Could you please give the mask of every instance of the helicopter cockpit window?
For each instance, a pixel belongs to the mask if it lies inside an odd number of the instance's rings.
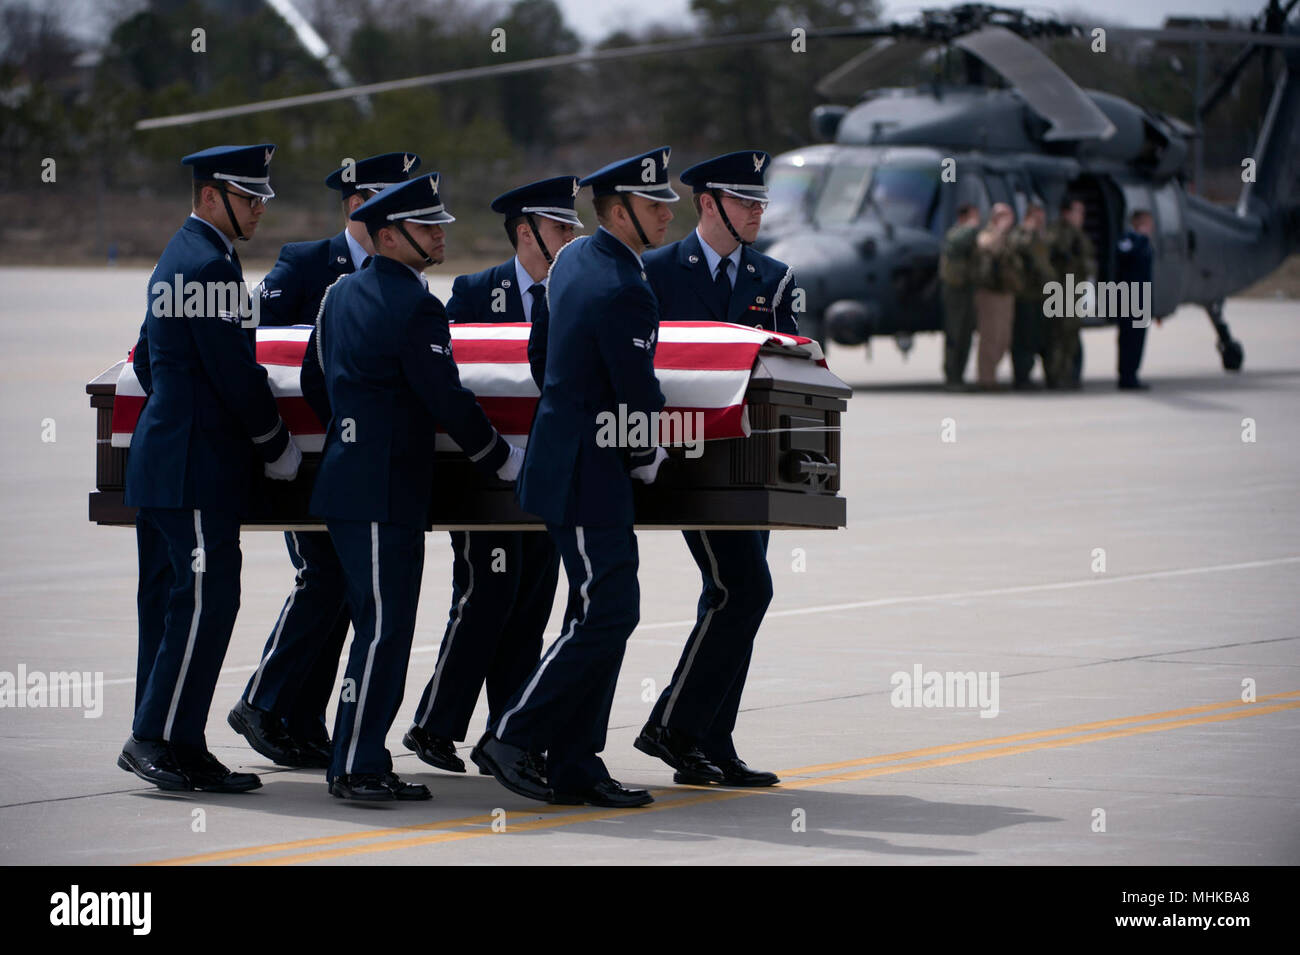
[[[806,216],[810,203],[812,191],[824,169],[824,165],[800,161],[796,163],[777,163],[773,165],[767,178],[769,205],[764,215],[764,221],[783,220],[801,220]]]
[[[855,219],[865,197],[868,180],[872,166],[866,162],[839,162],[834,165],[828,174],[817,203],[814,216],[818,223],[824,225],[843,225]]]
[[[935,228],[938,209],[937,192],[939,169],[932,165],[886,165],[877,168],[871,184],[872,205],[887,223],[897,226],[920,228]]]

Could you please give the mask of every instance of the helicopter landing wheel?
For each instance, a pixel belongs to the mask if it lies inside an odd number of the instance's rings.
[[[1240,371],[1244,358],[1244,351],[1241,343],[1235,340],[1231,340],[1220,344],[1220,351],[1224,370],[1231,372]]]

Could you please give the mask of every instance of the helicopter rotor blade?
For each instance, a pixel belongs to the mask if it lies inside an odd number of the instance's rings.
[[[686,53],[703,50],[773,43],[790,43],[792,34],[782,31],[765,32],[630,46],[536,58],[449,71],[211,109],[139,120],[134,128],[139,131],[185,125],[269,111],[313,105],[392,91],[447,84],[469,80],[522,74],[558,67],[591,64],[656,55]],[[890,30],[870,27],[849,26],[808,29],[804,34],[809,38],[851,38],[886,35]]]
[[[918,60],[934,43],[908,38],[885,37],[877,41],[819,80],[814,88],[819,94],[832,99],[844,97],[858,98],[864,91],[883,85],[890,85],[892,78]]]
[[[1045,55],[1016,34],[1002,27],[987,27],[955,39],[955,45],[981,60],[1014,86],[1030,107],[1052,125],[1043,138],[1049,141],[1067,140],[1106,139],[1115,133],[1115,127],[1099,108],[1070,77]]]
[[[1115,36],[1125,39],[1148,39],[1168,43],[1197,43],[1239,45],[1243,44],[1290,49],[1300,47],[1300,35],[1272,34],[1238,30],[1219,30],[1184,28],[1131,28],[1107,27],[1107,36]]]

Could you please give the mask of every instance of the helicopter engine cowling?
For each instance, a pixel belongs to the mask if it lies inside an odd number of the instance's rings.
[[[858,345],[866,343],[879,328],[879,311],[873,304],[852,299],[840,299],[828,306],[824,314],[823,321],[824,335],[839,345]]]

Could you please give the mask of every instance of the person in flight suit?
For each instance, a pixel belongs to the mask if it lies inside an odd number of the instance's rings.
[[[346,606],[344,575],[327,532],[288,532],[284,536],[296,574],[294,586],[268,639],[260,661],[237,704],[228,715],[228,722],[257,752],[280,765],[327,769],[332,753],[325,713],[333,690],[339,660],[350,622]],[[363,224],[346,219],[350,213],[387,186],[406,181],[420,163],[420,156],[409,152],[394,152],[346,163],[327,177],[324,185],[340,193],[346,227],[332,238],[286,244],[259,288],[260,324],[272,326],[313,325],[324,292],[338,277],[360,270],[375,251]]]
[[[1154,258],[1151,237],[1154,232],[1154,218],[1148,210],[1138,209],[1130,215],[1130,229],[1124,233],[1117,245],[1116,281],[1127,283],[1138,283],[1133,287],[1140,290],[1130,294],[1129,301],[1135,303],[1145,298],[1149,308]],[[1150,386],[1138,377],[1147,329],[1146,324],[1135,324],[1134,315],[1117,317],[1118,333],[1118,387],[1122,390],[1148,390]]]
[[[205,727],[213,694],[239,606],[241,556],[238,531],[259,471],[279,481],[295,478],[301,456],[282,421],[264,369],[256,361],[253,328],[244,326],[252,311],[234,242],[252,237],[271,196],[269,170],[274,144],[215,147],[183,157],[193,171],[193,212],[165,248],[149,280],[149,307],[132,360],[147,395],[128,454],[125,503],[135,508],[140,572],[136,703],[132,731],[117,764],[162,789],[243,792],[262,785],[255,774],[230,772],[206,748]]]
[[[1086,210],[1082,200],[1068,197],[1062,202],[1058,219],[1047,227],[1048,248],[1055,279],[1067,288],[1071,274],[1074,286],[1096,279],[1097,259],[1092,241],[1084,230]],[[1082,318],[1071,311],[1068,315],[1046,320],[1050,372],[1045,371],[1045,376],[1056,388],[1077,389],[1080,385],[1078,369],[1081,349],[1080,333]]]
[[[975,285],[974,300],[979,338],[977,353],[977,379],[979,388],[986,391],[995,391],[999,389],[996,379],[997,368],[1011,341],[1014,316],[1014,302],[1023,280],[1020,255],[1010,246],[1009,233],[1015,221],[1015,212],[1006,203],[995,203],[990,211],[989,221],[977,236],[974,257]]]
[[[394,772],[385,739],[401,703],[419,598],[432,491],[436,429],[441,425],[482,473],[513,481],[524,456],[500,437],[470,392],[459,383],[444,307],[428,290],[423,268],[444,261],[444,223],[453,222],[439,195],[439,175],[430,173],[386,189],[357,208],[349,218],[366,224],[376,255],[368,267],[339,279],[326,293],[304,359],[304,395],[329,426],[311,501],[311,512],[324,518],[346,578],[346,596],[355,631],[335,720],[333,757],[326,778],[335,797],[363,800],[414,800],[431,798],[426,786],[403,782]]]
[[[547,532],[487,531],[452,531],[453,587],[450,614],[434,672],[419,701],[413,725],[402,742],[428,764],[453,772],[465,772],[465,765],[455,751],[455,742],[464,740],[480,692],[486,680],[490,721],[495,719],[538,662],[558,580],[559,554]],[[574,229],[582,225],[573,208],[578,189],[575,176],[560,176],[522,186],[495,198],[490,208],[505,217],[506,231],[517,254],[501,265],[455,279],[447,309],[448,320],[454,323],[528,322],[545,311],[548,271],[555,254],[574,238]]]
[[[1045,379],[1049,372],[1044,328],[1044,285],[1054,280],[1045,234],[1046,214],[1044,205],[1036,201],[1029,203],[1022,221],[1013,228],[1009,236],[1009,244],[1019,254],[1024,278],[1015,300],[1011,350],[1014,386],[1015,390],[1036,390],[1038,386],[1031,380],[1035,359],[1041,354],[1043,358]]]
[[[941,253],[939,273],[944,317],[944,369],[946,390],[959,391],[964,389],[963,379],[976,322],[973,299],[973,254],[977,235],[980,229],[978,208],[971,204],[964,204],[958,208],[955,222],[945,235]]]
[[[570,585],[563,629],[519,691],[471,752],[471,758],[509,790],[526,797],[563,804],[633,807],[653,802],[648,791],[627,789],[611,777],[598,754],[604,747],[613,695],[626,644],[639,619],[638,554],[634,526],[632,479],[652,483],[666,454],[647,429],[631,428],[611,440],[608,419],[646,420],[665,405],[653,365],[659,318],[658,304],[646,276],[640,253],[662,241],[672,214],[668,204],[678,200],[668,181],[669,148],[665,147],[606,166],[579,182],[592,187],[599,229],[566,245],[551,268],[548,292],[549,316],[542,391],[518,488],[520,506],[543,519],[561,555]]]
[[[717,782],[737,786],[771,786],[780,781],[774,773],[752,770],[738,757],[732,738],[756,636],[773,593],[767,559],[768,531],[686,531],[682,532],[703,580],[696,621],[671,680],[664,688],[633,746],[672,765],[676,783],[698,784]],[[792,309],[793,273],[785,264],[753,250],[767,198],[765,175],[771,156],[760,150],[744,150],[713,158],[684,170],[680,180],[691,189],[700,224],[684,239],[646,254],[646,271],[660,304],[661,321],[711,320],[732,322],[792,334],[798,330]]]

